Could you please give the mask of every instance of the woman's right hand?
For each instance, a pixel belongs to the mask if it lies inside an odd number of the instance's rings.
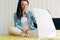
[[[28,34],[28,32],[29,30],[22,29],[22,33],[24,33]]]
[[[29,30],[22,29],[23,36],[27,37],[28,32]]]
[[[22,29],[22,33],[26,33],[26,30]]]

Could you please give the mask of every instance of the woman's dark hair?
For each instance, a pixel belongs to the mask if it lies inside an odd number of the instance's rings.
[[[29,4],[28,0],[19,0],[18,2],[16,14],[18,19],[21,19],[22,15],[22,10],[21,5],[21,1],[25,1]]]

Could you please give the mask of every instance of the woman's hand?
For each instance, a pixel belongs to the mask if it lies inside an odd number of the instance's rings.
[[[26,30],[22,29],[22,33],[26,33]]]
[[[22,32],[23,36],[27,37],[28,31],[30,30],[26,30],[22,29]]]
[[[29,30],[22,29],[22,33],[24,33],[28,34],[28,32]]]

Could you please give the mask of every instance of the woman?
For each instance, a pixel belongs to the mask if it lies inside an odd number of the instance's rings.
[[[36,26],[36,21],[33,15],[33,12],[29,10],[28,9],[29,4],[28,0],[20,0],[18,3],[18,5],[16,13],[14,15],[14,19],[15,27],[16,27],[20,30],[20,34],[21,33],[25,36],[27,36],[29,30],[33,30],[37,28],[37,27],[33,25],[35,24]]]

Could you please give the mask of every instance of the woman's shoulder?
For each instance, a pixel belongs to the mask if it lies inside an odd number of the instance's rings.
[[[18,14],[14,13],[14,18],[17,19],[17,15]]]
[[[33,11],[34,10],[28,9],[27,12],[32,13]]]
[[[33,15],[34,12],[33,11],[29,9],[28,11],[27,9],[27,13],[30,15]]]
[[[14,17],[17,17],[16,13],[14,13]]]
[[[16,15],[16,12],[13,14]]]

